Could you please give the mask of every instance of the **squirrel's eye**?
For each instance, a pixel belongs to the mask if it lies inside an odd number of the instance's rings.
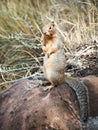
[[[48,28],[51,29],[51,28],[52,27]]]

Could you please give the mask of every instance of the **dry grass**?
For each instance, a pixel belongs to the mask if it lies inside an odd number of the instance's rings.
[[[97,5],[98,3],[94,0],[93,2],[89,0],[85,0],[85,2],[82,0],[78,1],[78,0],[69,1],[65,0],[59,1],[61,0],[34,0],[4,0],[0,1],[0,66],[0,71],[1,75],[0,80],[0,84],[2,89],[8,87],[10,84],[18,79],[29,76],[37,71],[39,71],[42,64],[42,56],[43,56],[41,48],[41,29],[43,25],[52,20],[54,20],[56,23],[58,27],[58,31],[61,33],[65,47],[65,53],[67,57],[68,58],[69,58],[68,62],[72,59],[82,68],[83,64],[80,60],[81,55],[80,52],[81,48],[77,50],[77,48],[87,45],[81,52],[85,54],[86,55],[86,50],[85,50],[88,46],[92,46],[89,50],[92,48],[95,48],[95,46],[98,48],[97,43],[96,45],[92,45],[97,38],[98,34],[98,9]],[[89,53],[89,55],[92,51],[87,51]]]

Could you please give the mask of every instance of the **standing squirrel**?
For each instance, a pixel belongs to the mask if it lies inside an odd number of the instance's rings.
[[[42,32],[43,30],[43,38],[42,49],[45,54],[43,64],[44,74],[46,78],[51,84],[53,86],[49,86],[45,89],[50,89],[55,86],[59,84],[66,83],[72,88],[75,92],[76,93],[80,108],[81,120],[81,124],[82,130],[87,130],[88,128],[89,109],[89,105],[88,92],[87,87],[79,78],[75,78],[71,77],[65,75],[65,67],[66,61],[64,53],[64,48],[62,42],[60,40],[59,36],[57,32],[56,26],[54,22],[51,22],[43,27]]]

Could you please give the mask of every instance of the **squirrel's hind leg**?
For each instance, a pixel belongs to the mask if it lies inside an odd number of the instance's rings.
[[[51,85],[44,88],[45,91],[49,90],[50,91],[53,87],[57,86],[51,83]]]

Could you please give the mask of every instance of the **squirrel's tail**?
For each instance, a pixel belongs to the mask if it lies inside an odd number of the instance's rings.
[[[81,124],[82,130],[88,130],[88,125],[89,111],[89,99],[87,86],[83,83],[84,82],[79,79],[80,78],[75,78],[67,77],[66,76],[65,81],[68,85],[69,86],[75,91],[79,104],[80,108]]]

